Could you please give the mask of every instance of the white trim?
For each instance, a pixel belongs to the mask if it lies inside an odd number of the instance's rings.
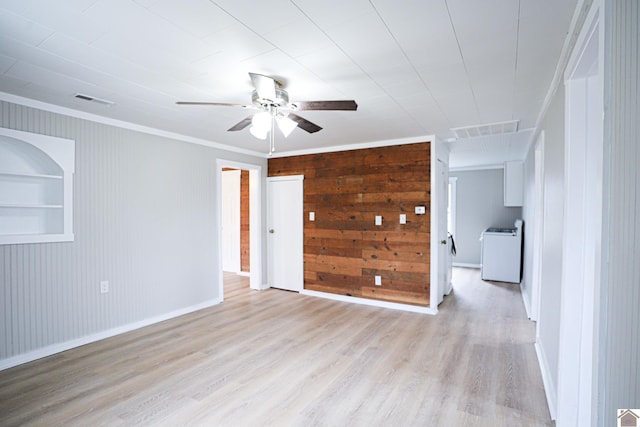
[[[0,92],[0,101],[4,101],[46,111],[117,127],[143,133],[172,139],[184,142],[202,145],[227,151],[239,153],[263,158],[267,158],[267,154],[251,150],[244,149],[181,134],[149,127],[121,120],[109,118],[102,116],[52,104],[2,92]]]
[[[378,300],[328,293],[303,289],[299,294],[310,296],[351,303],[398,310],[424,314],[436,315],[437,311],[429,307],[416,306],[408,304],[390,302]]]
[[[587,0],[578,0],[564,43],[561,52],[552,81],[549,87],[539,114],[534,127],[537,131],[540,130],[542,122],[560,84],[564,82],[563,76],[569,62],[569,58],[572,54],[577,41],[578,35],[582,28],[592,2]],[[531,137],[528,146],[536,140],[538,132],[534,132]]]
[[[454,241],[457,231],[457,183],[458,177],[453,176],[449,176],[448,179],[449,180],[450,196],[448,202],[450,210],[451,224],[451,229],[447,231],[449,231],[454,238]]]
[[[532,266],[531,283],[527,284],[531,286],[531,312],[529,318],[533,321],[537,321],[540,314],[540,299],[542,284],[542,265],[544,242],[544,198],[545,188],[544,181],[545,177],[544,166],[545,132],[543,129],[536,140],[533,153],[534,159],[534,215],[533,232],[528,234],[533,237],[533,254],[531,262]]]
[[[224,284],[222,264],[222,224],[221,220],[222,212],[222,169],[226,167],[249,171],[250,201],[250,237],[250,271],[249,273],[251,289],[266,289],[262,283],[263,264],[262,245],[263,226],[262,223],[262,166],[254,164],[240,162],[222,159],[216,159],[216,228],[218,235],[217,243],[218,263],[218,296],[222,302],[224,299]]]
[[[268,177],[267,180],[272,182],[275,181],[304,181],[304,175],[286,175],[284,176]]]
[[[425,135],[423,136],[401,139],[397,139],[377,141],[367,142],[352,144],[327,147],[322,147],[291,151],[274,153],[270,156],[273,158],[294,156],[311,154],[315,154],[353,150],[383,147],[408,144],[415,144],[428,142],[435,143],[435,135]]]
[[[469,268],[481,269],[481,264],[466,263],[454,262],[453,265],[454,267]]]
[[[0,360],[0,371],[68,350],[138,329],[174,318],[217,305],[221,303],[221,299],[212,299],[202,303],[176,310],[140,321],[121,326],[68,341],[51,345],[32,351],[8,358]]]
[[[551,419],[556,420],[557,409],[556,408],[556,402],[557,392],[554,386],[551,373],[549,369],[546,354],[543,348],[539,342],[536,342],[534,346],[538,360],[543,382],[546,397]]]
[[[597,424],[598,390],[597,383],[599,336],[598,322],[600,287],[602,227],[602,195],[604,151],[603,138],[603,45],[598,2],[594,2],[578,38],[565,72],[564,211],[561,296],[559,333],[557,418],[560,425],[574,425],[589,426]]]
[[[521,292],[520,292],[522,297],[523,303],[527,316],[528,319],[533,320],[531,314],[531,304],[527,295],[527,293],[522,291],[523,286],[521,285],[525,284],[525,278],[523,278],[520,285],[521,287]],[[527,285],[523,287],[528,287],[528,285]]]
[[[504,163],[500,164],[484,165],[475,166],[455,167],[450,167],[449,170],[450,173],[459,172],[473,171],[490,170],[504,169]]]

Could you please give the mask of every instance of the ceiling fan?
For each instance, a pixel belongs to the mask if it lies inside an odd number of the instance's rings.
[[[271,130],[277,125],[286,138],[297,126],[309,133],[314,133],[319,131],[323,128],[294,113],[294,111],[317,110],[352,111],[357,110],[357,103],[353,100],[311,101],[290,101],[287,91],[282,88],[282,84],[271,77],[254,73],[248,73],[255,88],[251,95],[252,103],[248,105],[232,103],[213,102],[179,101],[175,104],[182,105],[207,105],[240,107],[258,110],[258,112],[247,117],[227,130],[230,131],[240,131],[251,125],[250,131],[256,137],[264,140],[270,134],[270,154],[275,151],[274,140],[274,134]]]

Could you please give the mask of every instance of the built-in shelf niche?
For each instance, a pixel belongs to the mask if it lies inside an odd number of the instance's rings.
[[[36,243],[72,241],[74,237],[73,232],[73,177],[75,161],[75,141],[43,135],[0,128],[0,244]]]

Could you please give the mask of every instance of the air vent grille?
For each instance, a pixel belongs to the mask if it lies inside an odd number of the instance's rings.
[[[504,134],[517,133],[519,120],[513,120],[511,121],[507,121],[480,125],[452,128],[451,129],[457,139],[463,139],[486,136]]]
[[[114,105],[114,102],[109,100],[99,98],[84,94],[79,93],[75,94],[75,98],[77,98],[83,100],[97,103],[103,105],[109,106]]]

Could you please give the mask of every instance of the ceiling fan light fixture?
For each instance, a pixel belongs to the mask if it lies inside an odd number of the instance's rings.
[[[254,115],[252,119],[252,127],[258,128],[259,132],[265,134],[271,130],[271,115],[268,111],[264,111]]]
[[[251,126],[249,130],[252,135],[257,138],[262,140],[266,140],[269,130],[264,130],[259,128],[255,126]]]
[[[293,130],[298,126],[298,123],[283,115],[277,115],[275,118],[279,128],[285,137],[286,139],[290,135]]]

